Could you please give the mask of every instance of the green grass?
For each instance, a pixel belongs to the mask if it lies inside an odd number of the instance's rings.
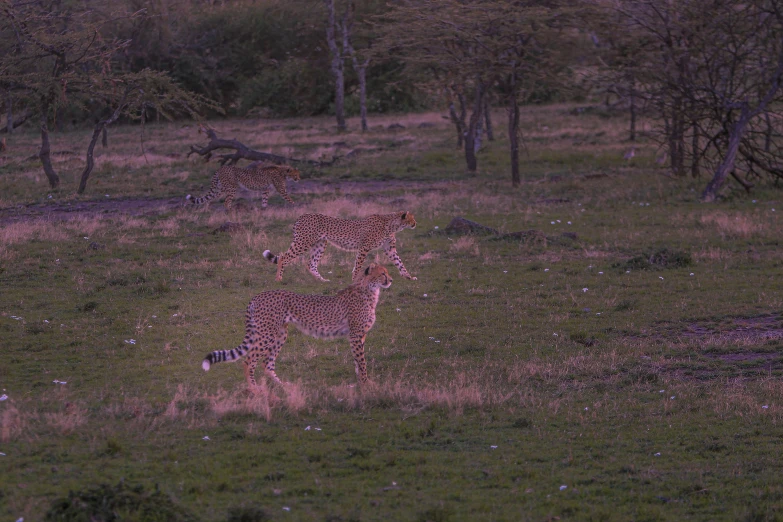
[[[297,120],[267,143],[258,122],[228,122],[226,133],[261,149],[307,155],[314,138],[385,147],[308,175],[317,182],[345,178],[362,184],[294,186],[295,208],[274,195],[267,210],[259,210],[257,194],[228,216],[219,203],[206,211],[185,207],[133,216],[124,212],[79,215],[71,219],[11,221],[6,210],[0,228],[0,387],[8,399],[0,403],[0,513],[4,519],[41,520],[54,501],[65,507],[71,491],[88,498],[114,494],[169,509],[156,491],[199,520],[538,520],[772,520],[783,516],[779,452],[783,430],[783,305],[780,191],[763,186],[749,198],[731,190],[717,206],[697,202],[704,180],[671,180],[653,171],[654,145],[642,142],[636,165],[622,162],[624,121],[591,115],[573,116],[556,106],[528,111],[529,156],[521,189],[509,187],[503,136],[480,153],[478,174],[467,176],[449,126],[330,136],[330,120]],[[204,374],[199,364],[208,351],[237,346],[243,335],[245,307],[254,293],[280,287],[307,293],[332,293],[348,283],[354,255],[328,247],[320,270],[332,283],[316,283],[302,262],[290,266],[281,285],[260,252],[286,249],[295,216],[310,211],[353,216],[404,209],[414,212],[419,225],[398,235],[398,252],[418,281],[405,281],[385,259],[395,283],[381,294],[376,325],[366,338],[371,386],[356,387],[347,341],[318,341],[292,330],[278,360],[277,373],[292,385],[246,393],[241,365],[220,364]],[[194,128],[147,126],[144,146],[159,149],[149,165],[140,157],[137,129],[119,128],[85,195],[72,195],[81,169],[77,158],[58,163],[64,186],[48,192],[39,165],[23,159],[35,153],[35,134],[14,135],[0,178],[3,207],[126,198],[179,197],[204,190],[216,165],[186,159],[187,144],[200,142]],[[456,215],[508,232],[539,230],[536,242],[454,236],[443,231]],[[85,132],[57,136],[55,150],[78,150]],[[225,220],[241,223],[245,231],[212,234]],[[377,182],[386,179],[416,180],[408,188]]]

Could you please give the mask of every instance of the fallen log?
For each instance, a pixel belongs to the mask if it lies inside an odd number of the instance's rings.
[[[218,160],[221,165],[235,165],[239,160],[244,159],[251,161],[266,162],[277,164],[304,164],[319,167],[332,165],[339,157],[334,157],[331,161],[325,162],[287,157],[252,149],[235,139],[222,139],[218,138],[215,130],[202,124],[199,128],[199,133],[204,132],[209,139],[209,143],[203,147],[191,145],[188,157],[192,154],[196,154],[208,161],[213,157],[213,152],[222,149],[234,149],[234,154],[218,154]]]

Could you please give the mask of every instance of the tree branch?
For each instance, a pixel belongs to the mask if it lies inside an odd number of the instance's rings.
[[[218,161],[222,166],[227,164],[234,165],[241,159],[253,161],[268,161],[277,164],[305,164],[319,167],[333,165],[340,157],[334,157],[330,162],[322,162],[311,160],[292,158],[259,151],[252,149],[235,139],[219,139],[214,129],[201,125],[199,129],[204,131],[209,139],[209,143],[203,147],[191,145],[188,157],[192,154],[196,154],[202,157],[207,161],[211,160],[213,151],[224,149],[233,149],[236,151],[232,154],[221,154]]]

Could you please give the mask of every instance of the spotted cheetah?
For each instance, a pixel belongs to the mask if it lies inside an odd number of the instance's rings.
[[[262,255],[269,261],[278,265],[276,280],[281,281],[285,266],[310,249],[309,272],[321,281],[329,281],[318,273],[318,264],[328,242],[344,250],[358,251],[351,279],[355,281],[369,252],[382,247],[398,269],[403,277],[412,280],[418,279],[409,274],[397,253],[395,233],[407,228],[416,228],[416,222],[412,213],[403,211],[390,214],[375,214],[359,220],[335,218],[319,214],[306,214],[299,217],[293,226],[294,236],[290,248],[280,256],[273,255],[268,249]]]
[[[275,371],[275,361],[288,335],[288,323],[292,323],[304,333],[317,338],[330,339],[341,337],[349,338],[357,376],[360,383],[368,382],[364,349],[366,335],[372,327],[376,318],[375,312],[379,297],[380,288],[389,288],[392,280],[384,266],[371,263],[360,279],[333,296],[315,295],[303,295],[284,290],[272,290],[256,295],[249,304],[246,315],[246,334],[242,344],[231,350],[220,350],[209,353],[202,363],[202,368],[207,372],[213,364],[226,361],[233,362],[244,356],[246,380],[251,387],[256,387],[255,372],[257,362],[261,359],[267,375],[277,382],[281,382]]]
[[[286,165],[272,165],[270,166],[261,166],[254,168],[242,168],[234,166],[224,166],[217,170],[212,178],[210,191],[202,197],[194,198],[189,194],[185,198],[195,204],[209,203],[211,200],[225,195],[224,207],[230,211],[236,195],[238,184],[242,185],[248,189],[261,191],[262,201],[262,208],[266,208],[270,191],[270,185],[274,186],[278,193],[289,203],[295,203],[288,194],[286,188],[286,177],[296,182],[300,181],[300,172],[296,168]]]

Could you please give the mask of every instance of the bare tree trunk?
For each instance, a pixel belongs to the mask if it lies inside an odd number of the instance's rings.
[[[48,179],[51,188],[54,189],[58,187],[60,182],[59,177],[53,168],[50,155],[51,151],[50,147],[49,134],[47,123],[47,117],[48,107],[44,107],[43,114],[41,117],[41,148],[39,153],[39,157],[42,163],[44,170],[44,172]]]
[[[360,89],[360,109],[361,129],[363,133],[368,130],[367,117],[366,90],[366,69],[369,62],[369,58],[363,65],[361,65],[357,71],[359,77]]]
[[[474,154],[477,154],[481,148],[483,135],[483,113],[479,118],[478,122],[475,129],[474,144],[473,146],[474,150]]]
[[[463,135],[463,131],[461,123],[456,112],[453,100],[449,100],[449,113],[451,121],[455,124],[457,135],[457,148],[461,149],[462,145]]]
[[[344,72],[342,55],[337,43],[335,33],[335,9],[334,0],[324,0],[328,10],[327,33],[327,42],[331,57],[331,70],[335,80],[335,113],[337,121],[337,126],[339,131],[346,131],[346,126],[344,112]]]
[[[460,103],[460,114],[457,113],[454,103],[450,88],[445,89],[449,105],[449,112],[451,121],[455,125],[457,133],[457,149],[462,149],[465,130],[465,117],[466,113],[464,99],[460,93],[458,93],[458,99]]]
[[[361,128],[363,133],[368,130],[367,119],[366,94],[366,71],[370,61],[369,57],[360,65],[356,56],[355,50],[351,42],[351,34],[353,23],[353,15],[355,8],[354,2],[350,2],[345,14],[342,25],[343,39],[343,50],[349,53],[352,61],[353,67],[358,76],[360,88],[360,108]]]
[[[489,141],[494,141],[494,134],[491,117],[491,107],[489,101],[489,96],[486,95],[484,105],[484,114],[486,131],[487,137]]]
[[[98,122],[95,127],[92,137],[87,150],[86,165],[81,177],[80,183],[76,193],[82,194],[86,188],[88,179],[94,167],[94,149],[99,138],[103,137],[103,145],[106,146],[107,142],[107,126],[117,120],[125,106],[126,94],[113,113],[107,118]]]
[[[474,101],[473,108],[467,129],[465,133],[465,154],[467,167],[470,172],[475,172],[477,168],[477,162],[475,144],[477,133],[477,129],[480,125],[482,117],[483,86],[478,82],[475,87]]]
[[[461,132],[460,136],[458,140],[458,147],[464,146],[465,134],[466,134],[468,125],[466,121],[467,113],[467,105],[465,101],[465,98],[462,92],[458,92],[457,97],[459,102],[460,110],[458,116],[460,124],[459,129]]]
[[[636,108],[635,87],[635,83],[633,79],[631,79],[631,83],[629,95],[630,101],[630,124],[629,141],[634,142],[636,139]]]
[[[27,121],[33,114],[33,112],[25,109],[21,110],[21,115],[18,114],[15,121],[11,121],[13,123],[4,127],[0,128],[0,133],[8,133],[10,128],[12,132],[12,130],[17,128]]]
[[[683,141],[684,135],[684,121],[682,108],[679,100],[675,100],[671,109],[671,124],[668,137],[669,141],[670,164],[672,171],[675,176],[681,177],[685,176],[684,165],[684,151],[685,149]]]
[[[769,113],[765,111],[764,115],[765,117],[767,128],[766,127],[765,137],[764,152],[769,152],[771,147],[773,128],[771,120]]]
[[[9,91],[6,98],[7,110],[7,132],[10,136],[12,134],[14,129],[13,120],[13,114],[12,99]]]
[[[520,185],[519,160],[519,123],[520,115],[516,92],[515,88],[512,88],[511,94],[509,98],[508,115],[508,127],[510,150],[511,169],[512,179],[512,186],[516,187]]]
[[[711,181],[710,181],[702,194],[702,200],[706,202],[712,202],[716,200],[718,193],[722,187],[728,175],[732,173],[734,169],[734,165],[741,141],[747,125],[752,117],[751,111],[746,107],[744,107],[738,120],[732,128],[730,132],[728,146],[724,159],[718,167]]]
[[[692,178],[700,178],[700,138],[698,125],[696,121],[692,121],[692,144],[691,148],[692,152],[691,171]]]

